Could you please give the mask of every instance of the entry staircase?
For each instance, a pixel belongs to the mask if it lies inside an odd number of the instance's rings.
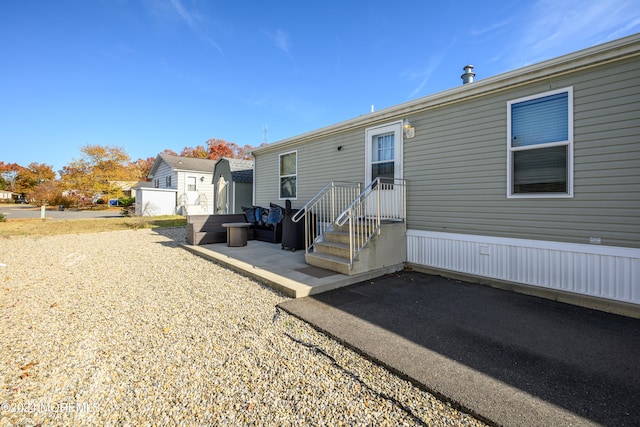
[[[380,269],[402,268],[406,257],[406,180],[377,177],[361,191],[361,183],[343,182],[330,182],[291,218],[296,222],[305,220],[305,259],[308,264],[348,275],[353,275]]]
[[[210,213],[209,211],[207,197],[205,193],[198,193],[197,197],[194,201],[194,203],[190,203],[188,195],[186,193],[182,193],[178,199],[177,213],[185,216],[190,215],[205,215]]]

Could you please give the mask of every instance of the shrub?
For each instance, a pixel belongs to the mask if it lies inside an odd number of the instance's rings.
[[[0,222],[5,222],[6,220],[5,216],[1,213],[0,214]]]
[[[134,204],[135,202],[135,197],[128,197],[130,198],[124,197],[122,197],[118,199],[118,202],[119,206],[125,207],[125,208],[130,206]]]
[[[72,207],[75,202],[75,199],[68,197],[64,197],[61,195],[57,195],[49,200],[48,203],[49,205],[56,206],[62,205],[66,208]]]

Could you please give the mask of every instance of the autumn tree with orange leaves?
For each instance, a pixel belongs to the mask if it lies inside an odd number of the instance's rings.
[[[181,151],[180,156],[187,157],[215,160],[225,157],[243,159],[250,159],[252,147],[248,145],[241,147],[235,143],[226,141],[222,139],[212,138],[206,141],[206,147],[202,145],[199,145],[195,147],[186,147]]]
[[[26,168],[21,168],[18,172],[15,181],[15,192],[26,194],[32,192],[40,185],[54,181],[56,180],[56,175],[51,165],[34,162],[29,164]]]
[[[136,168],[137,172],[137,175],[141,181],[148,181],[148,177],[156,157],[149,157],[145,159],[141,158],[132,163],[132,167]]]
[[[15,183],[18,173],[23,167],[15,163],[6,163],[0,160],[0,190],[4,190],[15,191]]]
[[[0,160],[0,190],[8,190],[23,194],[39,201],[51,203],[55,200],[63,200],[62,194],[70,193],[78,200],[91,200],[97,195],[107,198],[116,198],[122,195],[122,182],[146,181],[156,157],[141,158],[132,162],[123,147],[87,145],[81,148],[81,159],[75,159],[58,171],[60,179],[56,181],[56,175],[51,166],[33,162],[27,168],[14,163],[5,163]],[[225,157],[243,159],[251,159],[251,145],[242,146],[222,139],[210,138],[202,145],[186,147],[180,152],[179,156],[216,160]],[[165,149],[162,153],[178,155],[175,151]]]
[[[85,198],[92,199],[96,197],[105,198],[120,198],[123,194],[122,183],[140,180],[140,170],[130,160],[129,156],[122,147],[94,145],[87,145],[81,148],[83,155],[80,159],[71,162],[60,171],[61,181],[65,189],[72,192],[79,198]]]

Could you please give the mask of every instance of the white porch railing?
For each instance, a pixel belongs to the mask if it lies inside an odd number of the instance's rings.
[[[176,211],[181,213],[183,215],[198,213],[208,213],[208,201],[207,197],[205,193],[199,192],[192,204],[189,198],[187,192],[180,194],[178,198]]]
[[[176,213],[181,214],[186,216],[187,214],[187,206],[189,201],[186,193],[181,193],[178,197],[176,212]]]
[[[201,210],[205,212],[209,212],[208,206],[208,202],[207,197],[205,193],[199,192],[198,195],[196,202],[200,207]]]
[[[361,191],[361,183],[332,181],[328,184],[301,208],[292,218],[295,223],[304,218],[305,222],[305,249],[307,253],[312,249],[316,242],[321,239],[325,231],[332,228],[336,219],[352,202],[358,195]]]
[[[352,269],[354,260],[375,234],[379,232],[382,221],[401,222],[406,220],[406,183],[405,179],[382,178],[378,177],[369,184],[335,220],[336,225],[341,226],[348,224],[349,244],[349,264]]]

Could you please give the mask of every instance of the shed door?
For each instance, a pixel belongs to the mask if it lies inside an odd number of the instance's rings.
[[[229,212],[228,205],[229,207],[229,186],[227,182],[221,174],[216,184],[216,214],[228,214]]]
[[[367,185],[378,177],[384,178],[403,179],[402,122],[398,122],[393,124],[367,129],[366,134],[366,145],[365,149],[366,167],[365,180]],[[390,184],[384,184],[380,190],[380,207],[382,216],[394,216],[396,207],[401,206],[402,198],[402,191],[389,180]],[[372,200],[368,206],[368,211],[377,210],[377,200]]]

